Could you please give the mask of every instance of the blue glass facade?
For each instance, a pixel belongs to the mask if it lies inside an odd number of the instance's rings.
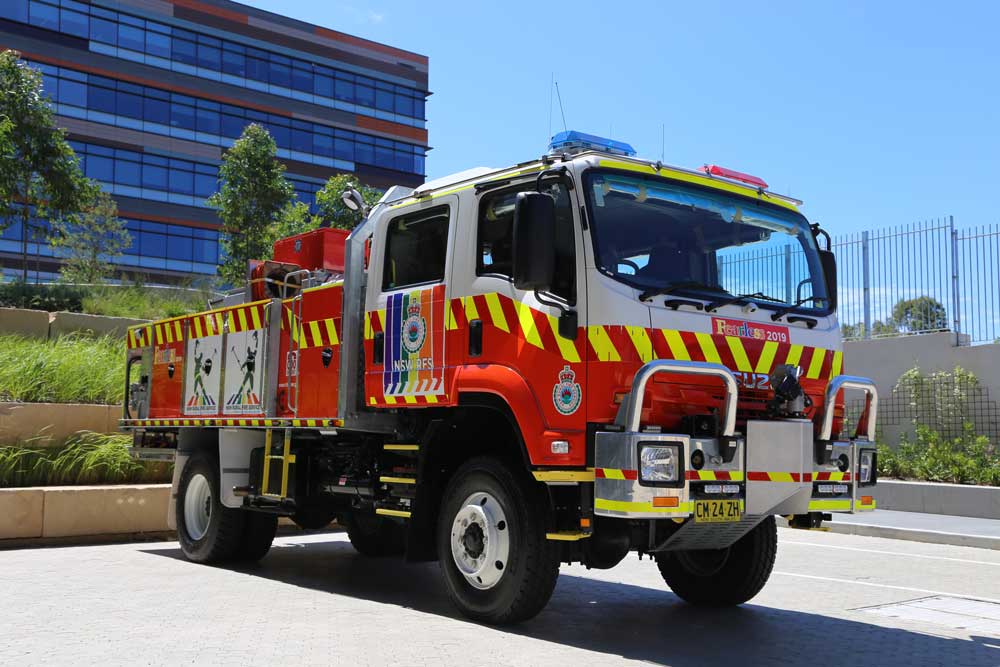
[[[427,58],[224,0],[145,1],[3,0],[0,4],[0,40],[43,73],[44,88],[81,161],[84,172],[116,197],[134,243],[119,263],[125,270],[145,270],[152,280],[214,275],[219,258],[219,223],[205,201],[216,189],[222,154],[251,122],[263,125],[272,135],[299,199],[314,207],[315,194],[331,174],[354,171],[363,183],[383,188],[396,183],[414,186],[423,181],[426,140]],[[30,265],[42,260],[41,277],[58,271],[58,256],[48,245],[29,243]],[[17,224],[0,234],[0,259],[21,256],[21,230]]]

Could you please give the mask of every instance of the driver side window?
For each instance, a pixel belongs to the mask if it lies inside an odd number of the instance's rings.
[[[510,280],[512,275],[512,242],[514,210],[518,193],[525,190],[526,184],[517,188],[488,193],[482,197],[479,207],[476,268],[477,275],[494,275]],[[556,205],[556,270],[552,293],[574,305],[576,293],[576,249],[572,208],[567,190],[560,182],[544,183],[542,191],[554,196]]]

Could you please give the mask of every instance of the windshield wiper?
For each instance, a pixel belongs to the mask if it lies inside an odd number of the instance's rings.
[[[755,292],[757,293],[733,295],[713,302],[706,306],[706,312],[712,312],[723,306],[732,304],[744,300],[760,299],[774,302],[784,304],[784,300],[769,296],[761,292]]]
[[[800,299],[793,303],[775,310],[771,317],[772,321],[777,321],[782,317],[786,315],[791,311],[809,302],[813,302],[819,300],[823,300],[822,297],[805,297],[807,298]]]
[[[639,301],[645,301],[658,295],[667,295],[682,289],[699,289],[708,290],[714,292],[725,292],[721,288],[694,281],[684,281],[672,283],[661,287],[654,287],[648,288],[639,294]]]

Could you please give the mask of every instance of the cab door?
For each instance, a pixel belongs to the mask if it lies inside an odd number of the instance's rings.
[[[378,226],[374,237],[366,299],[365,335],[366,371],[366,402],[369,406],[384,407],[403,405],[439,404],[446,395],[445,368],[445,315],[449,291],[447,277],[450,273],[453,242],[458,211],[458,198],[454,195],[435,198],[390,212],[385,223]]]

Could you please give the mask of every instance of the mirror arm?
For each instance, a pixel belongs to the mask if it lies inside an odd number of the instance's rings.
[[[544,177],[554,175],[565,176],[568,170],[564,164],[559,166],[542,170],[538,175],[536,179],[536,192],[542,192],[541,185]],[[567,184],[567,188],[570,190],[574,189],[573,181],[569,178],[564,178]]]
[[[830,234],[822,229],[819,223],[813,223],[809,226],[812,233],[818,244],[820,235],[826,239],[826,250],[829,251],[832,247]]]
[[[572,309],[566,305],[542,295],[539,290],[535,289],[534,294],[535,298],[542,304],[557,308],[563,313],[570,312]]]

